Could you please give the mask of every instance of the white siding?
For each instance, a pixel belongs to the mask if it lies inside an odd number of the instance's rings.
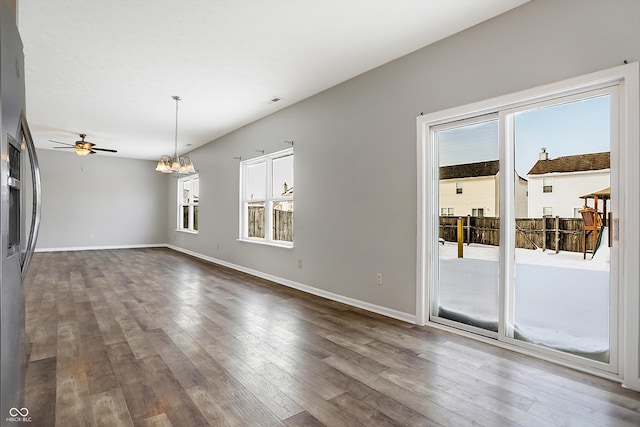
[[[516,177],[515,186],[515,214],[516,218],[528,218],[528,182],[520,179]]]
[[[484,208],[484,217],[494,217],[498,215],[497,186],[497,176],[490,176],[488,177],[460,178],[440,181],[439,193],[440,201],[440,208],[454,208],[454,216],[466,216],[472,214],[472,209]],[[463,189],[462,194],[456,194],[456,183],[462,183]]]
[[[562,173],[553,173],[541,175],[531,175],[528,177],[529,181],[529,194],[528,201],[530,217],[542,217],[543,207],[553,207],[553,215],[565,218],[574,218],[574,209],[583,207],[585,201],[578,197],[593,192],[601,190],[610,186],[609,169],[600,171],[584,172]],[[543,177],[553,177],[553,188],[551,193],[543,193]]]

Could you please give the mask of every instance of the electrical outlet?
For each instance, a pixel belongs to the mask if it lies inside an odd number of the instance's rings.
[[[382,285],[383,283],[383,277],[382,273],[377,273],[377,276],[376,281],[378,285]]]
[[[301,269],[302,269],[302,259],[298,259],[297,264],[298,268]]]

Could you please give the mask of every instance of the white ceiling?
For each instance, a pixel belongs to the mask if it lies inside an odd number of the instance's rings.
[[[527,0],[121,0],[21,0],[19,4],[19,24],[25,51],[27,111],[32,133],[38,147],[53,148],[50,139],[72,143],[84,132],[98,147],[115,148],[122,157],[155,159],[174,150],[175,104],[172,95],[181,95],[179,110],[178,151],[183,153],[355,76],[520,5]],[[283,97],[282,101],[270,104],[272,97]]]

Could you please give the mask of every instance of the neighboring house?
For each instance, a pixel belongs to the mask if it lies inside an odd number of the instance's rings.
[[[277,210],[289,212],[293,212],[293,201],[278,201],[274,203],[274,209]],[[293,196],[294,192],[294,187],[288,187],[286,181],[283,185],[283,192],[280,194],[283,196]]]
[[[439,176],[439,204],[441,216],[460,216],[499,217],[499,160],[488,161],[440,167]],[[516,175],[516,217],[527,217],[527,181]]]
[[[543,147],[538,160],[529,172],[527,177],[529,184],[528,211],[531,217],[550,216],[559,216],[563,218],[581,218],[579,212],[584,206],[584,200],[580,196],[604,189],[610,186],[610,152],[605,152],[566,156],[550,159],[546,151]]]

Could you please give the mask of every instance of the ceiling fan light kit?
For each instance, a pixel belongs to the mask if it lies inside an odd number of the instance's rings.
[[[49,141],[59,144],[65,145],[65,147],[53,147],[60,149],[69,149],[73,148],[76,154],[80,156],[86,156],[90,154],[94,154],[98,151],[111,152],[116,153],[118,150],[110,149],[99,148],[93,143],[85,140],[87,135],[83,133],[79,134],[81,140],[77,141],[73,144],[51,140]]]
[[[86,156],[90,154],[91,154],[91,148],[84,145],[78,145],[74,147],[74,152],[80,156]]]
[[[174,144],[175,144],[174,156],[163,155],[157,163],[155,170],[162,173],[171,173],[177,175],[187,175],[196,172],[195,167],[188,156],[179,156],[177,148],[178,118],[178,102],[182,99],[178,96],[172,96],[176,103],[176,113],[175,136]]]

